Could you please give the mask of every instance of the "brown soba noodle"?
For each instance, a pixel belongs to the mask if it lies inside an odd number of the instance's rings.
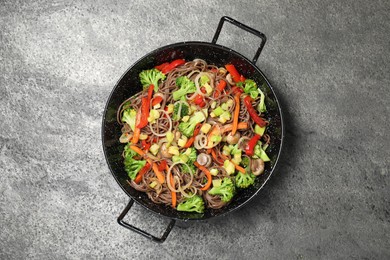
[[[146,193],[149,199],[155,203],[171,206],[172,200],[172,192],[176,192],[176,199],[178,204],[195,195],[202,197],[207,208],[218,209],[229,203],[224,201],[221,196],[210,194],[201,188],[205,186],[206,177],[205,172],[196,167],[194,172],[184,174],[181,167],[189,167],[184,163],[172,161],[172,154],[167,153],[167,133],[171,131],[176,139],[172,142],[177,142],[177,138],[180,134],[178,127],[180,120],[173,120],[172,114],[165,109],[168,104],[174,104],[181,101],[173,100],[172,93],[178,89],[176,79],[182,76],[186,76],[191,80],[197,83],[202,75],[206,75],[210,80],[209,84],[213,90],[222,79],[226,82],[226,88],[216,97],[212,95],[203,95],[204,103],[202,108],[191,103],[200,92],[200,85],[196,84],[197,92],[185,95],[188,102],[199,110],[206,109],[212,111],[211,105],[215,108],[228,101],[234,104],[228,109],[228,113],[234,114],[236,104],[232,87],[236,85],[231,76],[225,68],[207,64],[205,60],[195,59],[175,68],[166,74],[165,80],[161,81],[158,86],[158,92],[152,97],[149,109],[156,109],[161,116],[140,130],[140,136],[146,137],[146,142],[158,144],[160,148],[159,153],[153,154],[147,150],[143,156],[137,155],[139,160],[147,158],[151,163],[166,161],[168,170],[163,169],[165,182],[161,183],[155,173],[153,167],[149,167],[137,184],[135,180],[128,180],[129,184],[138,191]],[[123,112],[130,107],[138,112],[142,110],[142,99],[148,97],[148,89],[144,90],[125,100],[117,110],[117,122],[122,125],[121,143],[130,142],[134,132],[128,124],[122,121]],[[210,169],[217,169],[217,174],[212,179],[234,178],[222,165],[211,156],[209,148],[205,147],[207,140],[207,134],[200,134],[195,138],[194,145],[198,154],[210,155],[211,161],[205,168]],[[244,150],[249,140],[253,137],[255,124],[245,105],[241,105],[239,110],[238,122],[247,122],[249,128],[237,131],[236,136],[240,148]],[[221,130],[227,125],[233,123],[233,115],[223,124],[217,118],[208,116],[205,122],[213,126],[218,126]],[[223,147],[227,141],[223,141],[213,147],[216,158],[233,159],[233,155],[223,154]],[[155,98],[162,99],[160,108],[153,107],[152,103]],[[261,137],[266,146],[271,142],[269,135],[265,134]],[[253,99],[252,104],[255,108],[260,102],[260,96]],[[230,132],[222,132],[222,140],[226,140]],[[246,157],[250,166],[253,159],[243,153],[243,158]],[[184,152],[185,148],[180,148],[180,155]],[[245,95],[241,95],[241,104],[242,104]]]

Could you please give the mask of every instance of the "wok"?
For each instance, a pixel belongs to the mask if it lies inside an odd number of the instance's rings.
[[[220,217],[240,208],[254,197],[261,189],[274,171],[281,152],[284,134],[282,112],[276,95],[268,80],[259,68],[255,65],[266,41],[265,35],[229,17],[223,16],[220,21],[211,43],[205,42],[180,42],[159,48],[142,57],[125,72],[114,87],[109,97],[103,114],[102,131],[102,140],[105,157],[110,170],[117,183],[130,198],[130,201],[118,219],[119,224],[156,242],[163,242],[177,221],[201,221],[216,217]],[[156,65],[176,59],[184,59],[188,61],[196,58],[204,59],[207,63],[222,66],[231,62],[246,78],[254,79],[266,95],[267,112],[266,117],[269,121],[268,133],[272,141],[267,151],[272,162],[266,164],[265,171],[262,175],[257,177],[254,185],[247,189],[240,190],[229,205],[220,209],[207,209],[204,214],[180,212],[167,206],[153,203],[145,194],[134,189],[127,183],[128,176],[124,169],[122,155],[124,145],[119,142],[121,126],[116,122],[116,113],[119,106],[124,100],[142,90],[138,75],[143,70],[152,68]],[[234,25],[259,37],[261,40],[254,58],[250,60],[230,48],[217,44],[218,37],[225,21]],[[127,223],[123,219],[133,205],[134,201],[149,210],[161,216],[171,219],[170,223],[161,237],[157,237]]]

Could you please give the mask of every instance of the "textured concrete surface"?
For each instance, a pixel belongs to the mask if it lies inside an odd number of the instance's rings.
[[[389,139],[390,77],[390,2],[385,0],[307,1],[276,0],[266,1],[213,1],[209,0],[187,1],[121,1],[4,1],[0,2],[0,72],[0,259],[62,259],[95,258],[120,259],[241,259],[390,259],[390,204]],[[280,169],[253,202],[241,210],[217,220],[193,225],[186,229],[175,227],[165,243],[160,246],[119,226],[115,221],[128,199],[110,175],[103,156],[100,133],[102,111],[111,89],[124,71],[141,56],[160,46],[179,41],[190,40],[210,41],[221,15],[229,15],[264,32],[269,38],[258,64],[274,85],[285,109],[287,135],[284,155]],[[228,25],[222,33],[220,42],[248,56],[253,56],[257,39]],[[155,234],[160,234],[167,222],[135,205],[126,220]]]

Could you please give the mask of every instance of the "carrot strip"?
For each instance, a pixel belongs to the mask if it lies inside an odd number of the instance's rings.
[[[212,151],[211,147],[210,149],[207,149],[206,152],[208,154],[210,154]]]
[[[225,160],[229,160],[229,158],[223,154],[221,152],[221,157],[225,162]]]
[[[191,147],[195,139],[195,138],[199,133],[202,126],[201,122],[200,124],[199,122],[196,126],[192,137],[190,137],[184,147],[185,148],[187,148]]]
[[[237,126],[238,131],[239,130],[243,130],[248,128],[248,123],[246,122],[239,122]],[[222,132],[222,133],[230,131],[233,129],[233,124],[230,124],[223,126],[221,130]]]
[[[146,153],[142,150],[136,146],[132,145],[131,144],[130,149],[131,149],[135,152],[144,157],[147,161],[147,162],[151,164],[154,171],[158,179],[161,184],[165,182],[165,178],[164,176],[158,168],[158,165],[148,158],[145,157]]]
[[[135,183],[139,184],[141,182],[142,178],[142,176],[150,170],[151,166],[152,165],[148,162],[149,163],[146,163],[144,167],[139,171],[134,181]]]
[[[233,120],[232,135],[234,135],[235,134],[238,128],[238,123],[240,108],[240,94],[238,93],[234,96],[235,102],[235,107]]]
[[[172,207],[175,208],[176,208],[177,201],[177,197],[176,192],[172,191],[171,190],[172,203]],[[175,185],[172,173],[170,173],[170,182],[171,186],[175,188]],[[170,166],[166,165],[167,174],[169,171],[169,167]]]
[[[208,190],[211,185],[212,181],[212,177],[211,174],[208,169],[201,165],[196,161],[195,160],[194,164],[196,167],[205,173],[207,178],[207,182],[205,186],[200,189],[200,190],[204,191]]]
[[[152,167],[154,171],[154,172],[156,175],[158,180],[161,184],[165,182],[165,178],[161,171],[158,169],[158,165],[155,163],[154,162]]]
[[[244,168],[236,164],[232,161],[231,161],[234,165],[236,170],[240,171],[240,172],[245,174],[246,172]]]

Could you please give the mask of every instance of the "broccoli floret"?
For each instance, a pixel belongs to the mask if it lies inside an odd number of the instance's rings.
[[[179,120],[183,117],[189,114],[189,105],[187,103],[181,102],[179,102],[174,105],[173,114],[173,120]],[[179,113],[180,105],[181,106],[180,115]]]
[[[255,158],[259,158],[263,160],[265,162],[271,161],[270,160],[270,159],[264,150],[262,149],[261,142],[258,142],[254,148],[254,155],[251,157]]]
[[[181,97],[186,95],[190,93],[194,93],[196,91],[196,87],[194,82],[190,80],[187,76],[181,76],[176,79],[176,85],[180,88],[172,93],[172,94],[175,101],[180,99]]]
[[[245,82],[244,92],[248,94],[254,99],[259,95],[259,90],[257,86],[256,82],[250,79],[246,79]]]
[[[159,81],[161,80],[165,80],[166,76],[160,71],[154,68],[153,69],[141,71],[139,75],[141,83],[142,84],[144,89],[148,88],[152,83],[154,86],[154,91],[157,92],[158,90]]]
[[[124,148],[124,168],[130,178],[133,180],[135,179],[138,172],[145,166],[146,162],[146,160],[137,160],[133,158],[136,154],[131,148],[130,150],[130,143],[128,143]]]
[[[214,195],[218,195],[220,196],[222,201],[225,202],[229,202],[233,197],[235,193],[235,187],[233,181],[232,183],[232,179],[225,177],[222,181],[221,185],[219,186],[215,186],[211,189],[209,190],[209,194]]]
[[[131,149],[130,148],[131,144],[132,145],[131,143],[127,143],[124,148],[124,155],[123,153],[124,158],[130,157],[130,158],[134,157],[137,153]]]
[[[197,153],[195,148],[191,147],[192,148],[188,148],[190,152],[185,151],[187,152],[185,153],[188,157],[188,160],[186,164],[191,168],[192,173],[195,174],[196,170],[194,163],[196,161],[197,157]],[[184,173],[188,173],[190,172],[188,168],[184,165],[181,165],[181,171]]]
[[[129,108],[125,110],[124,111],[122,115],[121,121],[127,123],[134,132],[135,127],[136,115],[137,114],[136,110]]]
[[[200,196],[196,195],[192,197],[187,199],[183,202],[179,204],[178,203],[177,210],[179,211],[192,212],[203,213],[204,211],[204,202],[202,198]]]
[[[245,157],[242,157],[242,160],[240,164],[245,167],[249,166],[249,158],[247,156],[243,156]]]
[[[199,123],[205,120],[206,118],[202,111],[198,111],[193,114],[193,116],[186,122],[181,122],[179,125],[179,131],[187,137],[192,137],[193,134],[196,126]]]
[[[251,185],[253,185],[256,177],[254,174],[250,173],[244,173],[238,172],[238,173],[235,178],[236,187],[241,188],[246,188],[250,186]]]

